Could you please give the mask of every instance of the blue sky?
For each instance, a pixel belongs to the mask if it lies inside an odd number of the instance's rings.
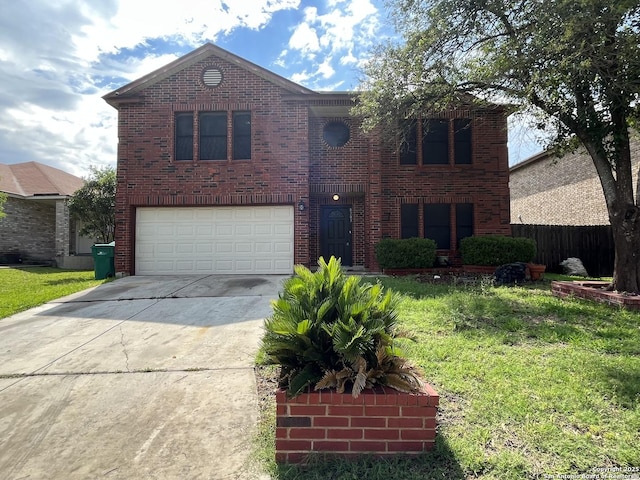
[[[207,42],[211,42],[282,76],[315,90],[356,90],[361,76],[360,69],[373,45],[394,34],[383,0],[180,0],[16,0],[3,3],[0,19],[0,109],[3,119],[0,123],[0,163],[41,162],[80,176],[87,176],[90,166],[116,165],[117,113],[101,99],[103,95],[162,66]],[[511,164],[540,151],[531,134],[512,121],[509,146]]]

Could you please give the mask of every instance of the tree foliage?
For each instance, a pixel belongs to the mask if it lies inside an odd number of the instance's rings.
[[[108,243],[114,241],[115,225],[115,214],[116,174],[115,169],[111,167],[100,169],[92,167],[91,173],[84,186],[77,191],[69,202],[69,210],[72,217],[82,222],[83,226],[80,231],[81,235],[96,239],[102,243]]]
[[[640,258],[633,253],[640,247],[640,213],[637,188],[634,196],[629,136],[640,117],[640,5],[636,0],[391,0],[388,3],[403,41],[380,46],[364,69],[367,78],[356,112],[364,118],[365,129],[383,125],[385,131],[393,130],[399,118],[417,117],[423,111],[439,111],[461,102],[510,104],[513,109],[535,114],[538,128],[552,132],[555,146],[560,152],[583,146],[592,159],[601,182],[611,223],[615,232],[616,254],[614,285],[617,289],[640,292]]]
[[[4,211],[4,205],[7,199],[7,197],[6,193],[2,192],[0,192],[0,219],[6,216],[6,215]]]

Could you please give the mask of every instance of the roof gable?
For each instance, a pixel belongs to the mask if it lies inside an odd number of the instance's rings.
[[[163,67],[152,72],[118,89],[103,96],[104,100],[114,107],[129,100],[142,90],[163,80],[211,56],[216,56],[252,73],[284,89],[293,94],[314,94],[315,92],[225,50],[210,43],[207,43],[197,49],[179,58]]]
[[[10,165],[0,164],[0,191],[24,197],[49,196],[71,196],[80,188],[84,185],[84,180],[61,170],[36,162],[26,162]]]

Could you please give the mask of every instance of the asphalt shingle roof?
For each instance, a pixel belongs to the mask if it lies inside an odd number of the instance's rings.
[[[0,164],[0,191],[25,197],[44,196],[71,196],[76,191],[84,185],[84,180],[80,178],[56,168],[32,161],[23,163],[13,164]]]

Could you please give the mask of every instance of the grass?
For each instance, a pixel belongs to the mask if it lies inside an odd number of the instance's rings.
[[[594,474],[599,469],[628,468],[631,474],[640,463],[640,314],[585,301],[556,299],[551,295],[549,280],[522,287],[494,287],[488,284],[472,286],[429,285],[406,279],[382,278],[381,283],[402,295],[400,314],[402,326],[415,334],[418,342],[403,346],[407,356],[423,369],[426,379],[442,396],[436,450],[415,459],[397,458],[386,460],[367,458],[354,462],[316,458],[308,466],[277,466],[273,460],[273,403],[265,408],[258,441],[260,456],[273,479],[412,479],[416,478],[493,479],[551,478],[563,474]]]
[[[4,318],[55,299],[104,283],[106,280],[94,280],[94,271],[73,271],[47,267],[27,267],[18,269],[8,268],[0,268],[0,319]]]

